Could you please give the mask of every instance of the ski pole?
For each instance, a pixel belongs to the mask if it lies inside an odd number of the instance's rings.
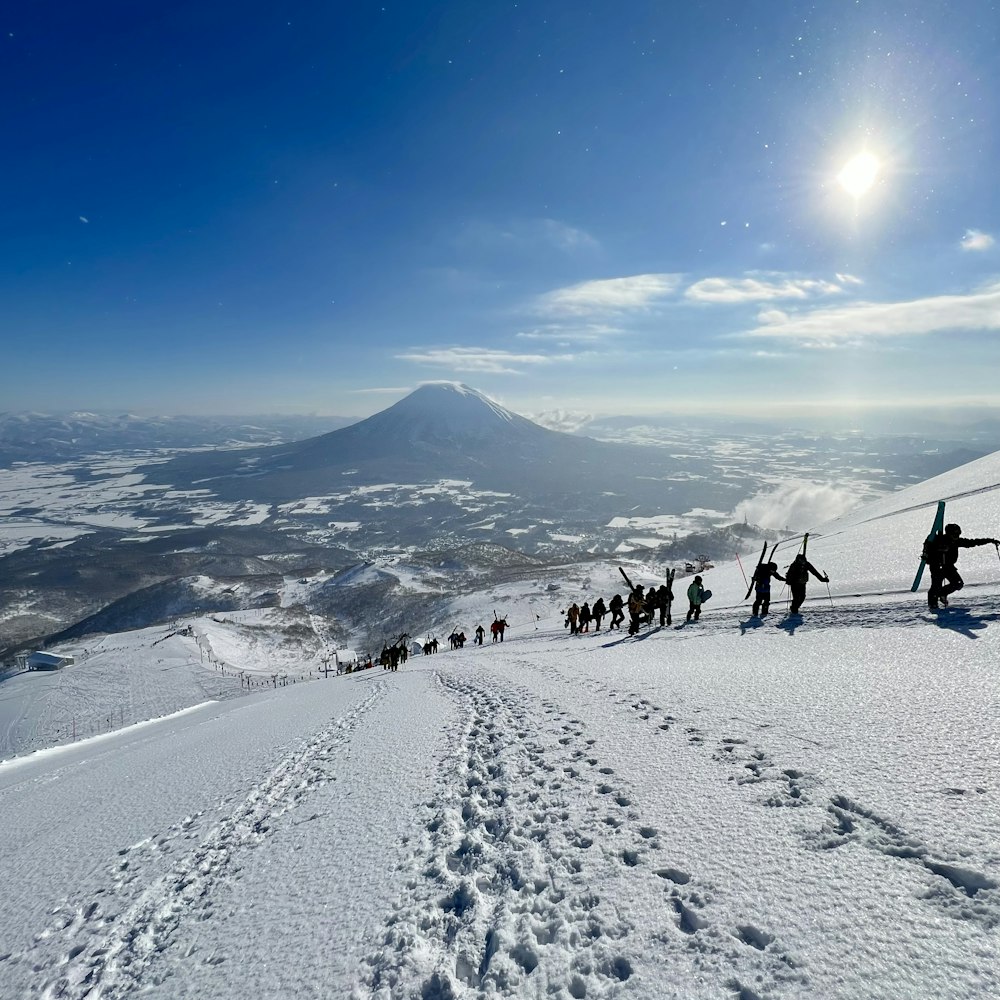
[[[749,588],[749,583],[746,577],[744,569],[743,571],[742,563],[740,559],[739,552],[735,553],[737,561],[744,579],[744,581]]]
[[[832,594],[830,588],[829,582],[827,579],[826,584],[831,605],[832,609],[835,606],[832,598]]]

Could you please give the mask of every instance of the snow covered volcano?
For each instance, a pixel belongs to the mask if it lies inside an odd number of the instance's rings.
[[[206,486],[219,496],[279,500],[325,494],[351,484],[464,479],[480,488],[506,491],[521,497],[599,495],[624,489],[637,502],[662,496],[663,487],[649,485],[657,478],[677,471],[679,464],[665,449],[609,443],[550,430],[510,411],[478,391],[457,382],[426,383],[389,408],[345,428],[289,445],[232,452],[200,453],[144,470],[151,481]]]

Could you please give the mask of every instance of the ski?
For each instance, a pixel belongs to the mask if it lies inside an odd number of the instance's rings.
[[[930,533],[925,540],[925,546],[939,533],[943,530],[945,506],[945,501],[938,501],[937,509],[933,525]],[[910,589],[913,593],[918,590],[926,564],[926,560],[922,555],[913,584]]]
[[[628,576],[625,572],[623,568],[619,566],[619,570],[631,593],[635,588]]]
[[[669,627],[672,623],[671,612],[674,576],[675,576],[675,568],[672,568],[667,571],[666,577],[667,591],[668,589],[667,600],[666,623]]]
[[[756,569],[750,579],[748,589],[744,599],[745,601],[749,598],[754,586],[757,574],[764,562],[767,551],[768,544],[765,539],[760,557],[758,561]]]

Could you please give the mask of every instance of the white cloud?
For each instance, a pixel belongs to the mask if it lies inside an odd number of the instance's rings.
[[[411,392],[413,387],[374,387],[368,388],[347,389],[346,392],[354,394],[389,394],[394,395],[405,394]]]
[[[737,279],[716,277],[703,279],[689,286],[685,293],[685,297],[694,301],[720,303],[738,303],[779,299],[807,299],[816,296],[843,293],[842,285],[825,280],[783,277],[779,275],[765,275]]]
[[[80,217],[79,215],[79,221],[86,224],[90,222],[88,218],[81,215]]]
[[[839,272],[835,274],[836,281],[841,285],[860,285],[864,283],[862,279],[856,276],[846,273],[841,273]]]
[[[623,312],[647,310],[661,300],[673,294],[680,284],[681,274],[653,273],[619,278],[594,280],[554,290],[541,296],[538,301],[538,310],[545,314],[568,315],[584,315],[597,312]]]
[[[920,335],[952,330],[1000,330],[1000,284],[995,284],[977,292],[965,295],[943,295],[902,302],[879,303],[861,302],[838,307],[799,312],[790,312],[777,309],[762,310],[757,317],[759,325],[747,332],[747,336],[792,339],[811,342],[840,341],[857,338]]]
[[[967,229],[960,243],[962,249],[968,251],[984,251],[991,248],[995,242],[995,238],[991,235],[982,231],[973,229]]]
[[[477,347],[451,347],[411,351],[396,355],[396,359],[463,372],[502,374],[521,374],[523,368],[538,365],[543,365],[558,361],[572,360],[572,356],[562,355],[523,354]]]
[[[861,499],[855,490],[831,485],[800,481],[791,481],[773,489],[761,492],[739,503],[734,510],[734,517],[771,530],[790,528],[794,530],[808,530],[846,512],[857,505]]]

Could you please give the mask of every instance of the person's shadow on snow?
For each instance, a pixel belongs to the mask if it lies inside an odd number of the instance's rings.
[[[738,623],[739,625],[741,635],[745,635],[749,631],[755,630],[763,626],[765,622],[761,617],[752,616],[747,619]]]
[[[979,615],[971,613],[968,608],[952,608],[932,616],[928,619],[940,628],[955,631],[968,638],[974,640],[981,637],[974,633],[984,630],[989,622],[1000,620],[1000,614],[994,613]]]
[[[789,614],[783,619],[777,623],[776,627],[787,632],[790,636],[794,635],[795,631],[802,623],[803,619],[801,614],[797,613],[793,614]]]

